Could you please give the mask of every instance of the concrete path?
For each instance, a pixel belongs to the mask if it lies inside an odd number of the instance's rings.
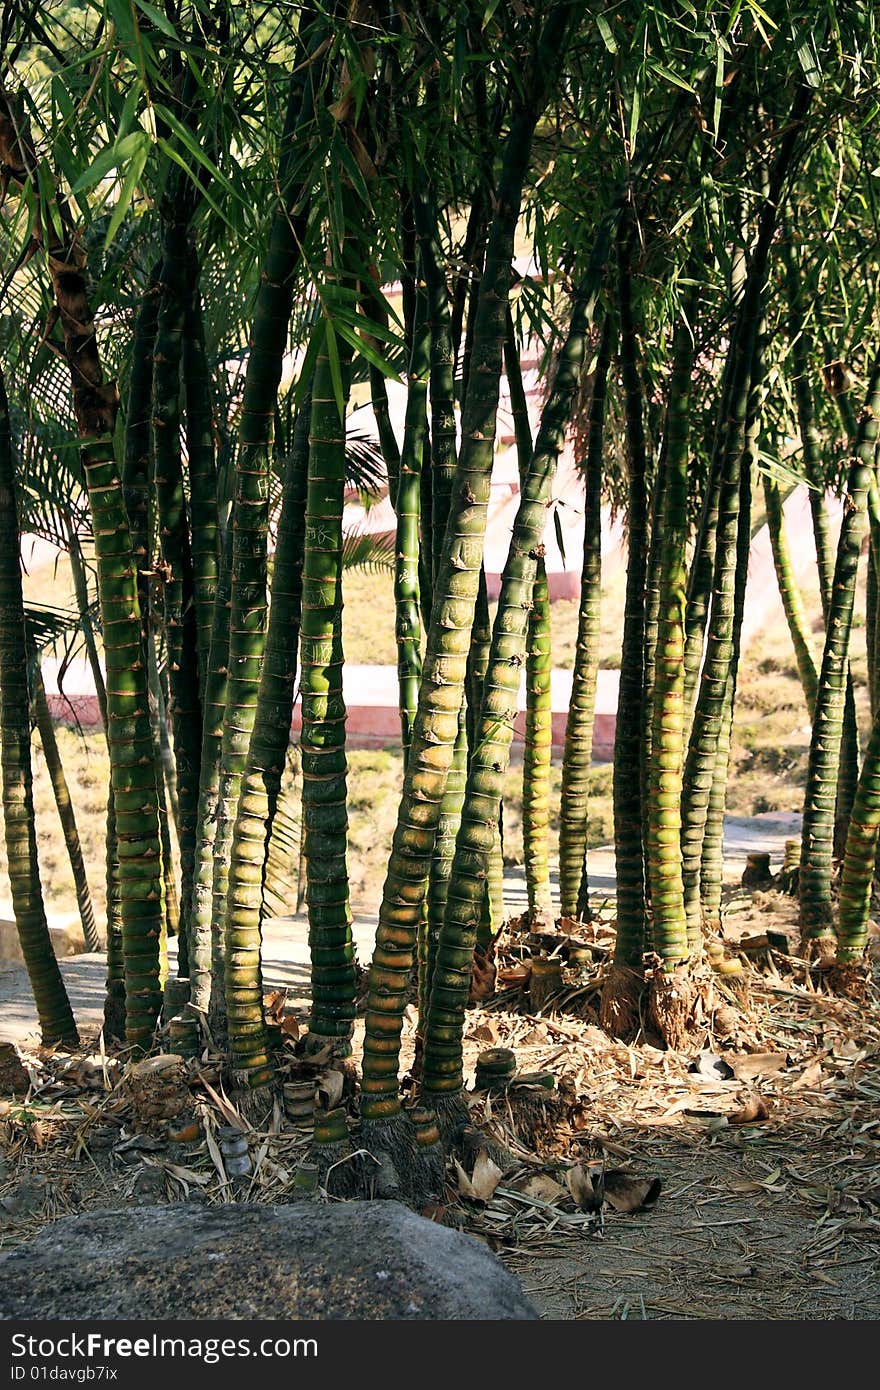
[[[725,875],[728,881],[739,881],[748,853],[762,850],[770,853],[773,870],[780,868],[786,839],[798,836],[801,816],[791,813],[771,813],[752,817],[728,816],[725,820]],[[304,914],[269,921],[264,932],[264,965],[266,988],[288,987],[295,998],[308,997],[309,979],[308,927]],[[77,1020],[84,1035],[97,1036],[102,1021],[105,963],[104,954],[84,954],[63,958],[60,963]],[[0,965],[0,1041],[37,1041],[37,1020],[26,971],[21,964]],[[614,899],[614,848],[604,845],[591,853],[589,860],[591,895],[595,906]],[[511,917],[526,909],[525,875],[522,866],[505,870],[505,905]],[[368,964],[373,950],[376,916],[363,914],[354,918],[353,931],[359,962]],[[173,962],[177,949],[172,941],[170,955]],[[556,888],[556,874],[551,875]]]

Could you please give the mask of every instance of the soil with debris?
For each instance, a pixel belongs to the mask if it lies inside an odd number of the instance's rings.
[[[602,920],[563,935],[509,934],[493,970],[481,971],[482,1001],[467,1014],[466,1057],[470,1082],[481,1051],[513,1048],[518,1070],[513,1082],[469,1093],[471,1125],[461,1151],[448,1163],[445,1193],[425,1214],[471,1233],[500,1255],[545,1318],[863,1319],[880,1317],[880,951],[873,933],[862,999],[836,996],[821,968],[798,959],[791,899],[771,892],[735,896],[727,905],[724,943],[717,943],[700,1025],[686,1053],[669,1050],[644,1027],[632,1044],[611,1040],[597,1025],[597,1003],[613,934]],[[17,1246],[58,1216],[133,1201],[281,1202],[300,1196],[310,1141],[309,1121],[286,1114],[280,1097],[262,1119],[247,1118],[232,1103],[218,1059],[165,1057],[135,1064],[91,1046],[76,1054],[24,1054],[29,1086],[0,1103],[0,1247]],[[267,1002],[283,1029],[284,1080],[337,1106],[344,1083],[325,1057],[305,1061],[295,1053],[297,1024],[307,1004],[273,995]],[[530,999],[530,951],[563,960],[557,990],[536,1010]],[[407,1009],[404,1062],[412,1060],[415,1014]]]

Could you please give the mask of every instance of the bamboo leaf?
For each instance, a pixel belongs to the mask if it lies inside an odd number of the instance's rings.
[[[725,56],[723,48],[719,42],[716,51],[715,82],[714,87],[713,114],[712,124],[714,139],[718,139],[721,112],[724,75],[724,64]]]
[[[59,238],[63,238],[63,231],[60,222],[56,198],[56,191],[53,177],[46,160],[42,159],[37,163],[37,180],[41,207],[44,219],[54,227],[55,233]]]
[[[399,373],[393,364],[387,361],[372,345],[366,337],[360,335],[344,320],[337,318],[335,322],[335,331],[363,357],[387,377],[393,380],[399,380]]]
[[[336,333],[333,325],[328,318],[325,322],[325,345],[336,404],[339,412],[340,420],[344,420],[345,414],[345,396]]]
[[[162,12],[146,0],[136,0],[137,7],[155,26],[160,32],[173,39],[178,39],[178,35],[173,26]]]
[[[652,66],[652,71],[673,85],[689,93],[693,93],[693,87],[670,69],[660,64],[654,63]]]
[[[564,566],[567,564],[565,550],[564,536],[559,513],[558,503],[554,508],[553,513],[554,529],[557,543]]]
[[[237,203],[244,205],[244,201],[237,189],[209,156],[189,129],[166,107],[154,102],[155,112],[169,127],[177,138],[197,162],[226,193]],[[177,162],[190,173],[188,166],[177,156]],[[173,148],[168,145],[168,153]]]
[[[641,99],[637,82],[633,91],[628,134],[631,156],[635,151],[641,106]]]
[[[602,13],[596,16],[596,22],[599,33],[608,51],[612,54],[618,53],[618,46],[608,22]]]
[[[815,89],[820,86],[821,78],[821,72],[812,37],[808,35],[796,48],[796,53],[807,83],[811,87]]]
[[[142,129],[127,135],[99,153],[90,166],[71,187],[71,194],[75,195],[91,188],[115,169],[134,157],[139,149],[149,142],[149,137]]]
[[[105,251],[109,248],[128,210],[147,161],[149,153],[149,144],[147,140],[137,151],[130,164],[124,180],[106,232],[104,245]]]

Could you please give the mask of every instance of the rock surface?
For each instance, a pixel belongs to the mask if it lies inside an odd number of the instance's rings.
[[[514,1277],[486,1247],[473,1238],[430,1222],[396,1202],[354,1202],[325,1205],[310,1201],[291,1205],[233,1204],[202,1209],[179,1203],[86,1213],[54,1222],[32,1241],[0,1259],[0,1318],[125,1319],[526,1319],[538,1317]]]

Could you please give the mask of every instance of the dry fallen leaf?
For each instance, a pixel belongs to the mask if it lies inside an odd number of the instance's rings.
[[[345,1078],[343,1073],[337,1070],[329,1070],[323,1074],[318,1083],[318,1095],[323,1106],[328,1110],[335,1109],[342,1097],[345,1085]]]
[[[565,1195],[566,1188],[547,1174],[536,1174],[528,1178],[528,1180],[518,1188],[524,1195],[550,1203]]]
[[[853,1039],[846,1039],[841,1043],[834,1046],[833,1053],[834,1056],[846,1060],[859,1060],[866,1055],[866,1049]]]
[[[636,1178],[621,1170],[614,1169],[605,1171],[605,1200],[618,1213],[629,1214],[654,1205],[659,1197],[662,1186],[660,1177],[646,1178]]]
[[[585,1101],[578,1099],[572,1107],[569,1113],[569,1123],[572,1130],[580,1132],[588,1129],[592,1123],[589,1106]]]
[[[282,1023],[288,991],[285,987],[263,994],[263,1004],[264,1012],[268,1020],[277,1024]]]
[[[201,1082],[204,1088],[222,1114],[227,1124],[242,1131],[251,1128],[225,1095],[219,1094],[204,1077]]]
[[[462,1196],[485,1203],[489,1201],[503,1176],[503,1171],[489,1157],[487,1150],[481,1149],[477,1157],[472,1175],[468,1176],[457,1159],[454,1160],[457,1175],[459,1191]]]
[[[492,1020],[483,1022],[473,1029],[469,1036],[472,1040],[482,1042],[493,1044],[497,1043],[499,1036],[497,1027]]]
[[[770,1108],[767,1102],[760,1096],[753,1095],[746,1098],[742,1108],[737,1112],[728,1116],[728,1125],[733,1126],[738,1126],[755,1123],[767,1120],[770,1114]]]
[[[601,1212],[604,1196],[604,1170],[602,1165],[581,1163],[565,1171],[565,1181],[570,1193],[580,1210],[588,1212]]]
[[[769,1053],[739,1054],[729,1054],[726,1059],[738,1080],[747,1080],[774,1075],[786,1069],[790,1062],[787,1054],[780,1052],[767,1052]]]
[[[201,1172],[179,1165],[169,1163],[164,1166],[166,1171],[179,1180],[199,1186],[207,1185],[212,1181],[211,1174]]]
[[[37,1119],[30,1124],[28,1128],[28,1133],[30,1140],[34,1146],[39,1149],[44,1147],[50,1135],[51,1131],[50,1126],[41,1120]]]
[[[228,1184],[228,1178],[221,1153],[213,1134],[209,1124],[205,1129],[205,1138],[208,1151],[217,1172],[221,1180],[224,1185]]]
[[[816,1057],[792,1083],[792,1089],[796,1090],[817,1086],[822,1079],[823,1075],[821,1060]]]
[[[495,959],[495,949],[494,942],[485,947],[476,946],[474,956],[469,995],[469,1003],[473,1005],[492,998],[495,994],[497,971]]]

